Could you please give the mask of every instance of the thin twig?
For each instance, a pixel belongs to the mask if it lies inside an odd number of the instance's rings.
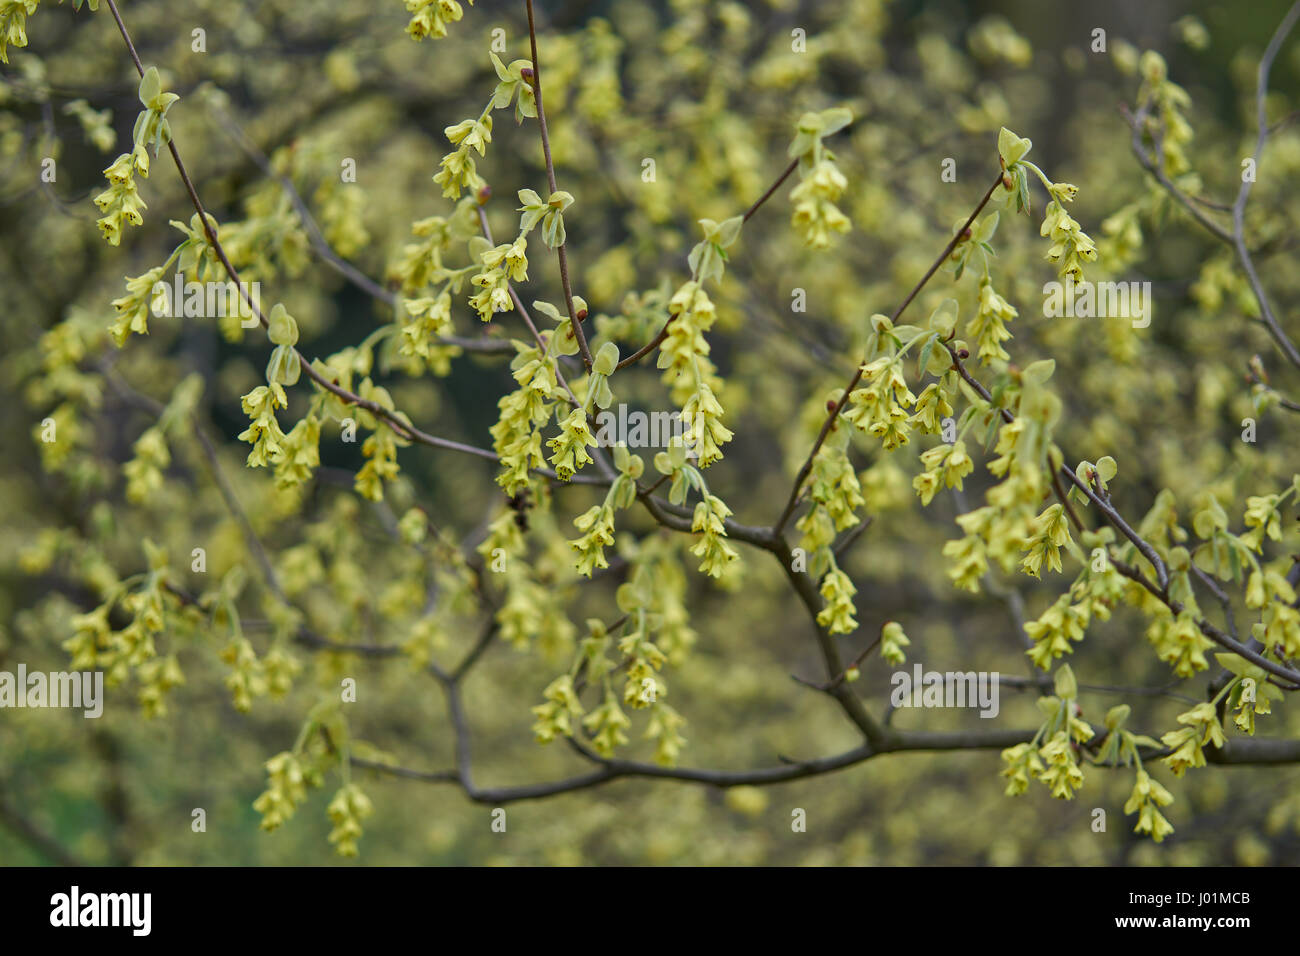
[[[558,191],[543,100],[541,73],[534,17],[533,0],[526,0],[527,15],[533,74],[531,84],[534,91],[537,116],[548,183],[552,195]],[[593,359],[581,322],[575,310],[567,260],[566,242],[556,247],[562,286],[572,330],[579,347],[583,362],[588,371],[592,370]]]

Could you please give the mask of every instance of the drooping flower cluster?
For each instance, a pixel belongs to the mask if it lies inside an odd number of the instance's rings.
[[[476,310],[483,322],[490,321],[494,314],[511,310],[513,306],[509,290],[509,281],[527,281],[528,260],[526,256],[527,240],[522,234],[512,243],[501,244],[493,248],[486,248],[478,255],[483,269],[471,278],[471,284],[480,291],[469,298],[469,305]]]
[[[1161,742],[1173,751],[1162,760],[1176,777],[1182,777],[1187,769],[1203,767],[1206,763],[1203,748],[1208,743],[1217,748],[1227,743],[1213,703],[1205,702],[1178,716],[1177,721],[1184,727],[1166,733],[1161,738]]]
[[[1006,323],[1018,316],[1018,311],[996,292],[990,280],[986,277],[980,281],[978,310],[967,326],[967,335],[978,344],[978,356],[984,365],[995,359],[1008,360],[1010,356],[1001,345],[1013,336],[1006,328]]]
[[[358,853],[357,841],[362,835],[362,821],[373,813],[373,806],[370,800],[356,784],[349,783],[339,789],[327,807],[328,814],[333,824],[333,828],[328,836],[329,843],[335,844],[337,853],[344,857],[356,857]]]
[[[959,440],[950,445],[943,443],[928,450],[919,457],[925,469],[913,479],[913,485],[923,505],[929,505],[940,486],[962,490],[964,477],[972,472],[975,464],[967,452],[965,442]]]
[[[1149,49],[1140,56],[1138,67],[1144,83],[1138,97],[1140,102],[1148,104],[1155,115],[1148,122],[1152,124],[1158,121],[1160,125],[1160,138],[1165,173],[1171,177],[1178,177],[1192,169],[1185,149],[1193,138],[1193,130],[1183,114],[1191,105],[1191,98],[1182,87],[1169,80],[1166,60],[1157,52]]]
[[[159,74],[155,67],[149,67],[143,74],[139,88],[139,99],[145,108],[137,118],[133,134],[134,146],[130,153],[120,155],[104,172],[110,186],[93,200],[104,216],[97,221],[103,236],[112,246],[120,245],[123,224],[140,225],[144,222],[140,212],[146,207],[138,193],[134,178],[136,172],[147,179],[149,172],[149,147],[153,147],[155,157],[159,148],[171,140],[170,127],[165,114],[179,98],[177,94],[163,91]]]
[[[1066,210],[1064,204],[1073,200],[1078,188],[1068,183],[1052,183],[1047,186],[1052,198],[1046,209],[1040,233],[1052,243],[1045,257],[1058,265],[1060,276],[1076,284],[1083,282],[1083,263],[1095,261],[1097,257],[1096,247],[1093,241],[1082,229],[1080,225]]]
[[[848,232],[850,220],[836,205],[847,185],[847,180],[836,164],[834,154],[825,147],[823,140],[852,123],[852,114],[846,108],[834,108],[817,113],[806,113],[799,119],[796,136],[787,152],[791,159],[797,159],[801,182],[791,191],[790,198],[793,205],[792,225],[805,244],[811,248],[822,249],[829,247],[833,235]]]
[[[686,427],[691,449],[701,469],[722,458],[721,446],[733,437],[732,431],[722,424],[723,410],[713,390],[718,380],[708,356],[710,348],[705,335],[717,317],[711,298],[697,280],[690,280],[682,285],[670,300],[667,336],[660,348],[657,364],[664,372],[664,381],[673,386],[674,397],[682,397],[682,422]]]
[[[916,397],[909,389],[902,372],[902,363],[898,356],[887,354],[862,365],[864,383],[851,394],[849,402],[842,416],[859,428],[880,439],[884,448],[891,451],[908,442],[910,426],[908,409],[916,403]]]
[[[692,518],[691,531],[701,535],[690,549],[691,553],[701,558],[700,571],[715,577],[720,576],[727,564],[737,558],[738,554],[726,541],[725,519],[731,515],[731,511],[719,497],[706,493],[696,506]]]
[[[285,436],[275,415],[275,409],[287,407],[288,401],[283,388],[277,381],[258,387],[242,397],[241,404],[244,412],[251,420],[249,427],[238,436],[239,440],[252,444],[253,448],[247,459],[248,467],[265,467],[278,461],[283,452],[281,444]]]
[[[1007,765],[1001,774],[1008,778],[1007,795],[1018,795],[1027,791],[1030,777],[1037,777],[1057,799],[1071,799],[1085,779],[1079,763],[1079,746],[1096,736],[1091,726],[1079,716],[1078,687],[1072,671],[1068,665],[1062,665],[1055,677],[1055,695],[1040,698],[1037,705],[1046,718],[1031,742],[1016,745],[1002,752],[1002,759]]]
[[[120,348],[124,346],[127,338],[133,333],[143,335],[148,335],[148,319],[157,304],[155,300],[155,286],[161,281],[164,274],[165,266],[158,266],[137,277],[126,277],[127,294],[111,302],[117,313],[117,318],[110,327],[110,333],[115,344]]]
[[[461,20],[464,14],[461,4],[458,0],[405,0],[406,11],[412,15],[406,29],[407,33],[416,41],[420,41],[427,37],[442,38],[447,35],[447,25]],[[471,6],[475,0],[468,0]]]
[[[0,62],[9,63],[7,46],[11,44],[16,47],[26,47],[28,42],[25,30],[27,18],[36,12],[39,0],[1,0],[0,5]],[[91,0],[91,8],[95,10],[98,0]]]

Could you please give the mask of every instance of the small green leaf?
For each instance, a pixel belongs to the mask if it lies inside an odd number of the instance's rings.
[[[928,327],[945,338],[953,334],[958,318],[958,301],[953,298],[945,298],[929,317]]]
[[[615,372],[619,359],[619,348],[612,342],[606,342],[600,347],[593,361],[593,371],[597,374],[607,376]]]
[[[1022,138],[1005,127],[1002,127],[999,132],[998,143],[998,150],[1005,168],[1011,168],[1031,150],[1032,142],[1027,138]]]
[[[1063,664],[1056,672],[1054,683],[1057,696],[1061,698],[1077,698],[1078,690],[1077,681],[1069,664]]]
[[[161,92],[161,82],[159,73],[156,67],[150,66],[142,76],[139,88],[139,99],[147,109]]]
[[[279,346],[294,346],[298,340],[298,330],[296,322],[281,303],[277,303],[271,311],[268,323],[268,336],[273,343]]]
[[[1055,359],[1045,359],[1030,364],[1021,372],[1021,378],[1023,382],[1039,385],[1045,384],[1051,377],[1055,369]]]

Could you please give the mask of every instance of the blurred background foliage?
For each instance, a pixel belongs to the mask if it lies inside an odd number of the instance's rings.
[[[1055,179],[1081,187],[1072,212],[1103,248],[1097,276],[1152,281],[1153,323],[1040,317],[1041,284],[1055,278],[1033,219],[1004,217],[997,236],[999,291],[1021,310],[1008,347],[1017,365],[1052,356],[1066,410],[1057,438],[1073,459],[1117,458],[1116,504],[1138,518],[1166,486],[1185,510],[1209,492],[1230,503],[1285,487],[1295,467],[1284,411],[1263,413],[1256,444],[1240,441],[1241,419],[1256,414],[1244,374],[1251,354],[1281,369],[1227,250],[1158,197],[1133,158],[1120,106],[1137,96],[1136,52],[1155,48],[1193,100],[1191,157],[1207,195],[1231,198],[1254,137],[1254,66],[1287,3],[1091,3],[793,0],[564,3],[541,2],[543,81],[559,184],[578,199],[566,216],[576,292],[628,353],[655,333],[663,318],[634,294],[681,283],[698,218],[739,215],[781,171],[800,114],[846,104],[857,119],[832,145],[850,185],[842,203],[854,229],[828,253],[802,249],[789,226],[788,184],[746,227],[716,296],[719,318],[711,339],[734,443],[706,477],[744,524],[772,522],[825,414],[825,395],[851,375],[872,313],[893,311],[991,181],[1000,125],[1034,139],[1034,159]],[[107,10],[74,12],[45,0],[0,73],[0,428],[6,451],[0,470],[0,669],[66,669],[72,617],[96,606],[95,581],[145,569],[144,537],[163,545],[179,580],[198,593],[234,567],[258,568],[184,428],[162,486],[139,502],[125,500],[122,467],[152,417],[103,382],[102,362],[134,390],[165,402],[186,374],[202,375],[200,415],[240,501],[280,567],[317,559],[324,572],[300,597],[310,625],[335,640],[402,644],[417,616],[394,587],[416,572],[390,521],[417,504],[449,535],[474,544],[503,506],[489,463],[423,447],[407,447],[381,507],[348,489],[361,455],[332,429],[321,440],[322,473],[301,497],[278,493],[266,471],[245,469],[240,397],[262,379],[261,332],[234,341],[207,319],[157,320],[119,352],[105,334],[124,280],[166,260],[193,210],[165,155],[140,187],[149,211],[115,250],[101,240],[91,199],[135,120],[137,80]],[[334,353],[392,321],[392,313],[314,257],[301,218],[240,137],[291,178],[340,254],[382,283],[418,219],[452,212],[431,178],[448,146],[442,129],[480,112],[496,81],[488,56],[494,28],[505,30],[509,59],[528,56],[523,3],[480,0],[443,40],[411,41],[402,4],[128,0],[121,8],[142,56],[182,98],[168,118],[202,198],[221,223],[253,222],[264,301],[287,304],[310,356]],[[997,752],[889,755],[834,774],[756,790],[634,780],[509,808],[506,834],[455,787],[353,773],[376,806],[361,844],[360,863],[1051,864],[1255,864],[1296,862],[1300,840],[1300,769],[1210,767],[1168,784],[1176,833],[1159,846],[1134,835],[1122,812],[1132,773],[1093,769],[1075,801],[1054,801],[1043,788],[1004,798]],[[0,712],[0,863],[49,863],[51,855],[18,834],[25,820],[81,862],[147,864],[333,864],[325,786],[277,833],[261,834],[252,803],[265,786],[264,760],[290,747],[312,705],[351,674],[360,694],[347,711],[353,736],[418,769],[451,766],[451,734],[438,685],[406,662],[296,651],[307,668],[287,695],[233,708],[220,636],[198,626],[167,635],[187,677],[158,719],[140,713],[130,684],[111,690],[102,720],[51,709]],[[742,560],[717,583],[684,564],[693,649],[668,676],[674,707],[688,719],[682,765],[742,769],[840,751],[858,738],[831,700],[790,680],[823,678],[808,618],[770,558],[742,547]],[[887,619],[902,621],[912,641],[908,665],[1030,673],[1007,600],[955,591],[938,554],[962,508],[948,491],[922,510],[910,488],[919,447],[890,453],[854,438],[871,525],[843,563],[858,585],[859,632],[839,640],[850,659]],[[520,649],[494,644],[464,686],[480,786],[556,779],[586,766],[566,748],[532,741],[530,708],[569,660],[564,635]],[[499,396],[513,386],[504,357],[466,353],[437,377],[381,352],[379,379],[426,432],[485,446]],[[1268,246],[1259,264],[1283,314],[1300,292],[1294,261],[1300,124],[1275,135],[1251,200],[1250,233]],[[1173,677],[1142,638],[1143,620],[1124,610],[1093,627],[1070,661],[1083,683],[1164,687]],[[498,239],[514,235],[514,190],[546,185],[536,127],[501,114],[480,172],[495,190],[486,210]],[[618,566],[589,585],[553,561],[544,582],[570,621],[613,617]],[[1287,44],[1274,70],[1270,116],[1297,109],[1300,42]],[[619,373],[617,399],[642,408],[671,408],[655,371]],[[1186,705],[1154,695],[1134,698],[1131,727],[1159,735]],[[562,301],[554,259],[537,245],[522,299]],[[896,726],[938,729],[984,724],[970,711],[901,711]],[[1061,593],[1060,576],[1013,579],[1032,618]],[[877,715],[887,706],[889,668],[873,657],[855,686]],[[1036,725],[1033,694],[1004,689],[999,726]],[[598,497],[577,485],[554,491],[560,533]],[[250,641],[265,652],[264,594],[251,582],[242,604]],[[635,509],[620,515],[620,548],[666,533]],[[475,637],[468,625],[438,634],[434,657],[454,662]],[[916,322],[954,291],[942,274],[912,307]],[[75,439],[53,454],[35,435],[49,414]],[[1137,209],[1143,241],[1102,224],[1123,209]],[[1081,699],[1095,726],[1119,696],[1085,690]],[[1300,733],[1300,716],[1284,705],[1261,733]],[[460,300],[452,313],[458,335],[479,336],[479,319]],[[66,108],[77,99],[107,114],[105,127]],[[517,315],[505,313],[487,335],[519,336]],[[988,478],[979,456],[966,495],[977,501]],[[208,576],[190,574],[186,554],[205,546]],[[357,184],[337,185],[342,159],[356,160]],[[57,158],[56,182],[39,181],[42,158]],[[191,832],[192,808],[207,810],[207,833]],[[1092,832],[1092,807],[1108,810],[1107,832]],[[807,833],[790,832],[794,807],[807,810]],[[790,311],[793,289],[807,290],[807,313]],[[1107,30],[1107,53],[1090,51],[1095,27]],[[956,159],[956,183],[940,181],[943,159]],[[791,51],[793,29],[806,30],[807,52]],[[206,30],[206,53],[193,53],[193,28]],[[1205,676],[1177,690],[1203,699]],[[956,292],[967,320],[973,285]],[[50,355],[72,347],[73,366]]]

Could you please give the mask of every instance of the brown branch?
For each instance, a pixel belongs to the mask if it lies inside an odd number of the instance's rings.
[[[540,66],[534,17],[533,0],[526,0],[526,4],[532,64],[532,77],[531,84],[534,91],[538,122],[550,194],[557,192],[558,188],[550,146],[548,127],[544,108]],[[585,366],[589,372],[592,368],[593,358],[581,322],[575,311],[569,273],[566,247],[567,241],[558,246],[557,253],[562,285],[571,326]]]
[[[1262,320],[1288,360],[1300,369],[1300,351],[1282,329],[1272,309],[1245,241],[1244,218],[1246,205],[1255,177],[1243,180],[1232,211],[1233,227],[1232,242],[1261,311]],[[1256,97],[1258,133],[1253,160],[1257,174],[1262,153],[1269,135],[1266,113],[1266,100],[1270,70],[1283,42],[1300,18],[1300,0],[1296,1],[1277,28],[1259,64]]]
[[[863,366],[859,365],[840,399],[826,419],[805,461],[797,475],[786,506],[773,527],[778,535],[783,530],[796,509],[803,486],[811,471],[814,460],[863,375]],[[964,223],[956,232],[927,271],[890,316],[891,323],[896,323],[898,319],[951,254],[979,214],[991,199],[994,192],[1003,181],[1001,170],[997,177]]]
[[[338,385],[318,372],[302,352],[295,347],[304,374],[322,388],[350,404],[368,411],[404,439],[435,447],[458,451],[493,461],[498,461],[496,454],[488,450],[431,435],[415,427],[401,413],[389,410]],[[168,141],[168,147],[179,175],[196,211],[208,242],[230,278],[235,284],[248,308],[255,314],[263,328],[269,329],[269,321],[253,300],[220,242],[178,151],[174,139]],[[138,72],[143,77],[144,69],[114,0],[106,1]]]
[[[1057,470],[1061,476],[1079,488],[1117,530],[1150,562],[1160,580],[1158,585],[1150,581],[1145,574],[1111,557],[1117,571],[1139,584],[1169,609],[1175,616],[1183,612],[1185,606],[1168,594],[1169,577],[1166,566],[1153,547],[1134,530],[1112,505],[1108,496],[1101,496],[1068,466],[1062,465]],[[1286,682],[1285,689],[1300,689],[1300,673],[1289,669],[1265,657],[1241,643],[1205,619],[1199,618],[1196,623],[1201,632],[1221,646],[1241,656]],[[970,375],[962,360],[952,346],[945,343],[960,375],[987,401],[991,401],[988,391]],[[1015,419],[1007,409],[1001,409],[1004,419],[1009,422]]]

